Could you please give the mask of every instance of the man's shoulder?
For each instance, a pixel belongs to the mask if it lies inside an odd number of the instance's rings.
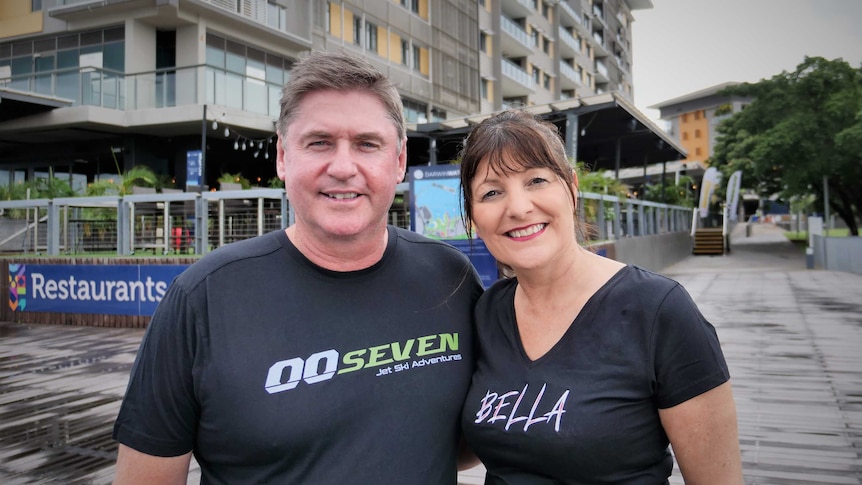
[[[467,258],[462,252],[450,244],[440,240],[432,239],[412,231],[392,226],[398,239],[410,245],[410,251],[422,250],[433,251],[438,251],[444,253],[449,253],[454,256],[459,255]]]
[[[234,271],[233,265],[240,263],[267,257],[282,250],[283,246],[280,240],[280,234],[283,235],[283,231],[279,230],[258,236],[225,245],[204,256],[189,267],[178,278],[178,282],[191,289],[207,278],[229,267]]]

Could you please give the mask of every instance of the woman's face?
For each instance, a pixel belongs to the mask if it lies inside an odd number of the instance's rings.
[[[567,250],[576,248],[574,209],[569,187],[550,168],[532,168],[511,172],[496,172],[490,168],[487,160],[482,160],[470,185],[473,197],[472,208],[472,220],[478,236],[482,239],[493,256],[499,261],[513,268],[516,272],[546,267],[554,264]]]

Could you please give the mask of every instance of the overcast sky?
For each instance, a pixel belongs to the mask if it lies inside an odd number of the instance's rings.
[[[857,68],[862,60],[862,0],[653,0],[653,9],[633,10],[633,80],[635,106],[651,119],[658,120],[658,111],[646,107],[729,81],[754,82],[787,71],[793,71],[806,55],[833,59],[841,57]]]

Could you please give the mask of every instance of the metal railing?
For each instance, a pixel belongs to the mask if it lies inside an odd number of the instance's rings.
[[[10,254],[45,254],[50,255],[107,253],[121,255],[143,254],[180,255],[201,255],[221,246],[289,226],[294,221],[284,189],[253,189],[197,193],[189,192],[112,196],[0,201],[0,252]],[[579,193],[578,217],[596,230],[590,241],[609,241],[625,238],[689,231],[691,227],[688,217],[691,208],[592,193]],[[389,223],[404,228],[410,228],[409,196],[400,191],[389,211]]]

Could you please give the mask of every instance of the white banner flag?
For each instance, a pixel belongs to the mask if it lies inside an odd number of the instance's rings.
[[[729,217],[730,221],[737,221],[738,217],[738,203],[740,194],[741,182],[741,178],[742,174],[740,170],[733,172],[728,181],[726,192],[726,201],[729,208]]]
[[[706,170],[703,176],[700,189],[699,210],[699,216],[703,218],[707,217],[709,209],[709,203],[716,186],[721,179],[721,175],[716,168],[711,167]]]

